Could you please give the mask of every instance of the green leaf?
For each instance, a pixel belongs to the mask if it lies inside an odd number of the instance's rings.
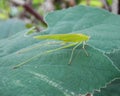
[[[102,88],[100,92],[96,92],[95,91],[94,96],[119,96],[120,94],[120,79],[116,79],[118,80],[115,80],[111,83],[105,88]],[[117,50],[115,51],[106,55],[110,56],[109,57],[114,63],[117,67],[118,68],[120,69],[120,64],[119,60],[120,54],[120,50]]]
[[[118,79],[114,81],[105,88],[100,90],[102,91],[101,92],[97,92],[93,95],[96,96],[109,96],[107,95],[112,96],[119,96],[120,92],[120,79]],[[119,70],[120,70],[120,64],[119,60],[120,54],[120,50],[115,50],[111,53],[108,53],[107,55],[114,63]]]
[[[101,92],[98,92],[96,91],[93,96],[119,96],[120,94],[120,79],[118,79],[114,81],[105,88],[103,88],[102,87]]]
[[[94,46],[96,48],[106,52],[106,51],[109,52],[113,51],[115,49],[120,49],[120,35],[117,34],[120,34],[120,26],[119,28],[120,22],[120,16],[116,15],[113,14],[101,9],[90,7],[81,6],[77,6],[77,7],[70,8],[66,10],[59,11],[53,12],[48,14],[45,19],[48,24],[48,30],[45,31],[50,34],[61,33],[81,33],[89,35],[91,37],[88,43],[90,45]],[[54,20],[52,19],[50,18],[54,18]]]
[[[49,45],[47,49],[46,46],[44,46],[36,50],[20,54],[17,54],[16,51],[11,54],[4,56],[0,59],[1,63],[1,70],[2,75],[1,79],[2,81],[6,78],[7,78],[6,82],[1,82],[1,87],[4,87],[4,83],[10,83],[9,84],[9,88],[8,93],[11,92],[11,87],[14,91],[16,89],[17,91],[21,90],[25,90],[25,91],[17,93],[11,93],[11,95],[22,94],[24,93],[26,96],[29,95],[35,91],[37,87],[41,90],[33,94],[37,95],[42,94],[46,96],[52,96],[54,94],[58,96],[65,96],[74,94],[75,96],[79,94],[84,94],[88,92],[93,92],[94,89],[98,89],[103,86],[105,86],[105,83],[119,76],[119,73],[114,66],[113,66],[111,61],[105,56],[100,52],[90,47],[86,46],[86,49],[90,55],[91,56],[87,57],[83,50],[79,48],[77,49],[76,50],[74,54],[77,57],[74,57],[71,65],[68,65],[68,60],[69,62],[71,52],[71,48],[66,49],[55,52],[48,54],[43,55],[29,62],[25,65],[20,68],[16,69],[17,70],[12,69],[14,65],[15,65],[28,59],[32,56],[45,51],[51,49],[55,48],[55,46],[56,45],[52,46]],[[6,90],[7,89],[2,89],[2,92]],[[29,91],[30,89],[30,92],[26,93],[23,92]],[[45,93],[42,93],[44,89]],[[51,91],[48,95],[48,93],[51,89]],[[78,54],[79,50],[81,52]],[[18,45],[20,45],[19,42]],[[20,41],[23,42],[25,41]],[[13,49],[14,51],[14,46]],[[59,62],[57,61],[60,60]],[[32,85],[35,84],[34,86]],[[30,88],[32,87],[33,89]]]
[[[33,4],[39,4],[44,2],[44,0],[33,0]]]
[[[3,21],[0,25],[0,39],[9,37],[13,35],[18,32],[22,31],[22,30],[26,29],[25,26],[25,24],[19,20],[15,19],[12,19],[8,20],[4,22]]]
[[[79,96],[80,94],[93,93],[94,90],[98,90],[102,87],[106,86],[106,84],[110,82],[114,79],[120,77],[120,73],[118,69],[114,64],[114,63],[109,57],[102,52],[106,51],[110,52],[111,50],[119,48],[119,41],[118,36],[119,38],[118,27],[119,21],[113,22],[110,21],[105,23],[106,27],[101,25],[102,19],[113,16],[115,16],[114,19],[119,18],[114,15],[109,13],[105,11],[94,8],[88,7],[78,6],[64,10],[51,13],[45,18],[48,23],[48,28],[45,32],[40,34],[69,33],[73,32],[78,33],[83,33],[87,34],[92,37],[85,47],[89,55],[87,57],[81,45],[75,50],[73,59],[71,65],[68,65],[71,53],[73,47],[63,49],[48,54],[44,54],[43,53],[49,50],[65,46],[61,44],[54,44],[54,43],[59,43],[59,41],[49,40],[42,41],[34,39],[30,36],[24,36],[25,33],[29,31],[29,30],[20,31],[14,32],[14,31],[18,30],[19,25],[25,25],[21,23],[16,25],[11,32],[12,35],[6,35],[10,32],[4,29],[5,26],[8,26],[10,23],[5,23],[0,25],[1,28],[0,33],[0,39],[1,37],[0,44],[0,95],[5,96],[11,95],[12,96],[22,96],[20,95],[29,96],[39,96],[37,95],[44,96]],[[13,69],[14,66],[29,59],[34,56],[39,55],[39,54],[43,54],[32,59],[23,66],[17,69]],[[113,27],[112,30],[116,30],[114,36],[111,32],[107,34],[109,32],[107,28],[109,24],[113,24],[116,23],[116,27]],[[109,45],[115,37],[117,36],[114,43],[115,47],[113,45]],[[9,30],[13,27],[7,27],[7,30]],[[101,14],[103,15],[104,12],[105,16],[98,16]],[[101,29],[103,33],[102,33],[97,29]],[[110,38],[111,34],[113,38]],[[39,45],[41,47],[35,47]],[[47,44],[43,46],[43,44]],[[31,50],[29,49],[34,48]]]
[[[113,1],[114,0],[107,0],[108,4],[111,5],[112,5]]]
[[[114,62],[114,63],[117,67],[120,71],[120,63],[119,59],[120,55],[120,50],[114,50],[113,52],[105,54]]]
[[[102,2],[98,0],[91,0],[89,5],[91,6],[102,7]],[[87,2],[89,1],[83,0],[82,1],[81,3],[80,1],[80,4],[85,5],[87,5]]]

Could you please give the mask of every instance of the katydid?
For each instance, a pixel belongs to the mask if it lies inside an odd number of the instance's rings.
[[[86,35],[82,34],[54,34],[50,35],[46,35],[34,36],[34,38],[42,40],[43,39],[44,40],[48,39],[57,40],[63,41],[65,43],[71,43],[64,46],[51,50],[46,51],[41,54],[36,55],[27,60],[26,61],[19,64],[13,67],[13,68],[17,68],[21,66],[22,65],[23,65],[28,62],[29,62],[34,59],[42,55],[56,51],[60,50],[61,49],[67,48],[73,46],[75,46],[72,51],[68,65],[69,64],[71,64],[73,54],[75,49],[81,44],[83,44],[83,47],[82,47],[84,50],[87,56],[88,56],[88,54],[84,47],[86,41],[88,41],[90,37]]]
[[[75,43],[76,46],[73,48],[69,62],[69,65],[71,63],[73,54],[75,49],[82,43],[83,43],[83,48],[87,56],[88,56],[88,54],[84,47],[86,41],[88,41],[90,37],[86,35],[82,34],[55,34],[51,35],[44,35],[36,36],[33,38],[40,39],[47,39],[60,40],[66,43]],[[69,46],[68,45],[68,47],[69,47]]]

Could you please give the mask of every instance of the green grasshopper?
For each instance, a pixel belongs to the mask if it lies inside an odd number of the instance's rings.
[[[68,65],[69,63],[70,65],[72,60],[73,54],[74,52],[77,47],[81,44],[83,44],[83,47],[82,47],[84,50],[87,56],[88,56],[87,50],[86,52],[84,45],[85,47],[85,42],[89,40],[90,37],[86,35],[82,34],[53,34],[51,35],[46,35],[34,36],[35,39],[38,39],[43,40],[41,39],[46,40],[47,39],[58,40],[63,41],[65,43],[71,43],[69,44],[68,44],[62,47],[51,50],[46,51],[42,54],[38,54],[38,55],[32,57],[24,62],[21,63],[13,67],[13,68],[17,68],[21,66],[22,65],[23,65],[28,62],[29,62],[35,58],[39,56],[43,55],[47,53],[49,53],[60,50],[61,49],[67,48],[73,46],[74,46],[72,50],[72,51]]]

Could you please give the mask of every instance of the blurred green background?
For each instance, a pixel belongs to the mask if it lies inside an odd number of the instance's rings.
[[[72,7],[78,5],[92,6],[105,9],[113,13],[118,14],[119,14],[119,10],[120,8],[119,3],[120,1],[118,0],[0,0],[0,20],[5,20],[11,18],[18,18],[22,20],[26,23],[27,23],[27,27],[30,27],[34,25],[34,26],[38,26],[40,27],[41,25],[41,28],[38,28],[38,30],[44,28],[46,25],[44,20],[43,17],[47,15],[46,14],[53,11],[67,8]]]

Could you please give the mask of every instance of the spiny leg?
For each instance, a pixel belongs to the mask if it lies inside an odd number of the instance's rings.
[[[74,46],[78,43],[72,43],[74,44],[69,44],[58,48],[46,51],[40,54],[38,54],[20,63],[14,66],[13,65],[13,69],[19,68],[21,66],[33,60],[34,59],[39,57],[40,56],[53,52],[66,48],[73,46]]]
[[[83,42],[83,46],[82,47],[86,55],[88,56],[88,53],[85,48],[86,42]]]
[[[73,56],[73,54],[75,50],[81,43],[78,43],[72,50],[72,51],[68,65],[69,64],[71,64]]]
[[[42,46],[47,46],[51,44],[60,44],[60,42],[50,42],[52,43],[48,42],[44,44],[38,44],[32,47],[23,49],[16,52],[18,54],[19,54],[31,51],[34,49],[37,49]]]

